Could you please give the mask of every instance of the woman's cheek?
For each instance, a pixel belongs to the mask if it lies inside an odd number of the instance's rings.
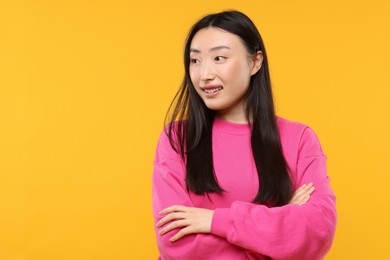
[[[198,83],[198,78],[196,73],[193,68],[192,71],[190,68],[190,74],[189,72],[190,78],[191,80],[193,85],[196,86]]]

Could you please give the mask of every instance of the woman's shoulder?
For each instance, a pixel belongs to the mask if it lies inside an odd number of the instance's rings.
[[[182,120],[180,121],[174,121],[164,125],[163,129],[161,130],[157,145],[155,160],[160,160],[171,159],[178,160],[180,157],[179,151],[180,149],[179,139],[180,137],[180,132],[182,135],[185,128],[186,121]]]
[[[307,150],[316,151],[316,154],[323,154],[322,149],[318,138],[316,134],[311,127],[305,124],[299,122],[288,120],[284,118],[278,116],[276,120],[279,132],[281,143],[286,151],[292,151],[299,152],[306,149]]]
[[[280,136],[281,135],[301,135],[305,130],[305,129],[309,128],[309,126],[300,122],[289,120],[279,116],[276,116],[276,121]]]

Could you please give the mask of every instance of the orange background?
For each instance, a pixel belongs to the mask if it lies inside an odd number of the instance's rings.
[[[157,259],[158,253],[155,245],[151,209],[151,183],[152,163],[157,139],[162,127],[165,112],[182,79],[182,55],[185,37],[191,25],[204,14],[231,8],[242,11],[252,18],[262,34],[268,52],[278,114],[289,119],[306,123],[316,131],[328,156],[329,175],[336,195],[339,218],[334,245],[326,259],[389,259],[388,238],[390,232],[388,195],[387,190],[390,181],[388,157],[390,124],[389,117],[390,20],[389,16],[390,4],[385,0],[359,1],[205,1],[96,1],[0,0],[0,259],[8,260],[113,259]]]

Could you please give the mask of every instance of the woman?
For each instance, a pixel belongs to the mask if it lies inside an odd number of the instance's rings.
[[[329,184],[325,163],[326,159],[315,133],[307,126],[275,116],[266,52],[260,35],[252,21],[245,15],[236,11],[227,11],[206,16],[198,21],[192,28],[187,38],[184,55],[185,73],[183,82],[171,106],[167,126],[160,136],[154,163],[153,184],[153,211],[156,223],[156,237],[161,259],[295,259],[322,259],[329,249],[333,240],[336,221],[335,198]]]

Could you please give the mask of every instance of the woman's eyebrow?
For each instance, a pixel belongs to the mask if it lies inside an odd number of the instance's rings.
[[[217,46],[210,49],[209,48],[209,52],[210,52],[222,49],[231,49],[227,46],[223,45],[219,46]],[[199,53],[201,53],[201,51],[197,49],[193,48],[190,48],[190,52]]]
[[[217,46],[210,49],[209,52],[210,52],[222,49],[231,49],[227,46],[223,45],[219,46]]]

